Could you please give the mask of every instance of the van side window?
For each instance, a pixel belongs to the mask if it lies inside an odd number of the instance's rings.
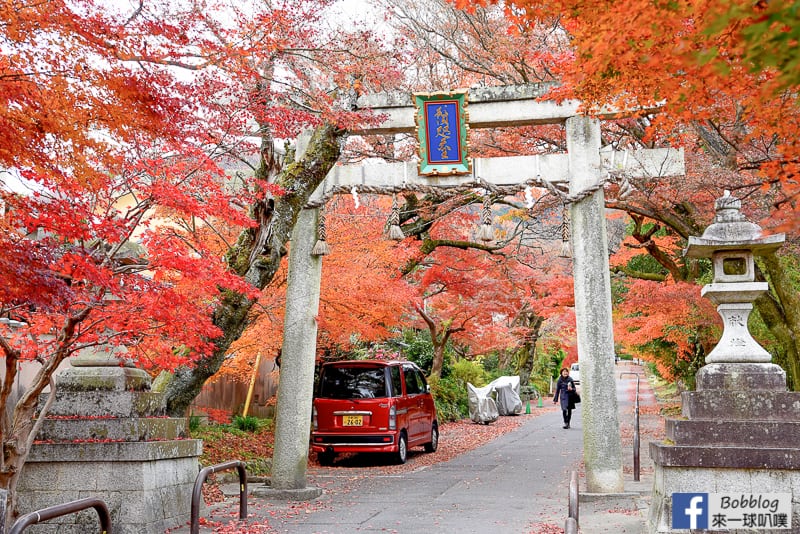
[[[428,391],[428,385],[424,375],[421,371],[417,370],[416,369],[416,373],[418,376],[418,380],[420,384],[421,391],[419,392],[423,392],[423,393]]]
[[[424,390],[424,386],[419,377],[417,370],[412,367],[404,367],[404,371],[406,382],[406,391],[408,395],[413,395],[422,393]]]
[[[401,375],[401,370],[399,366],[392,366],[391,369],[391,374],[390,378],[391,382],[391,397],[397,397],[402,396],[403,392],[402,390]]]

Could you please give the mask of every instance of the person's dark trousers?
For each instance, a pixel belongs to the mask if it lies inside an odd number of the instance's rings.
[[[564,426],[565,428],[569,428],[571,418],[571,414],[572,410],[568,409],[566,410],[562,410],[562,413],[564,422]]]

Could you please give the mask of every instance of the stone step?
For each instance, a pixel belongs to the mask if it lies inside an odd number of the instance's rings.
[[[137,441],[155,441],[179,439],[187,437],[185,418],[173,418],[161,417],[159,418],[121,418],[45,419],[36,439],[41,441],[70,442],[89,440],[102,440],[132,442]]]
[[[800,443],[800,422],[760,421],[717,421],[695,420],[665,419],[665,437],[678,445],[687,445],[704,446],[708,445],[723,446],[730,446],[782,448]]]
[[[682,416],[692,420],[785,421],[800,421],[800,392],[736,390],[732,391],[722,390],[702,390],[704,391],[686,392],[682,393]]]
[[[674,445],[666,443],[650,442],[649,447],[650,456],[656,466],[667,467],[690,467],[740,469],[800,470],[800,448],[750,448],[752,447]]]
[[[68,391],[57,389],[55,400],[48,410],[47,415],[66,416],[72,415],[89,416],[135,417],[162,416],[166,414],[164,397],[163,393],[148,391],[105,391],[101,394],[91,391]],[[43,407],[47,399],[48,394],[43,394],[39,400],[39,410]]]
[[[31,449],[27,462],[57,462],[66,459],[70,462],[147,462],[164,459],[188,457],[199,457],[202,453],[202,440],[191,439],[139,442],[101,442],[79,443],[36,443]],[[192,469],[192,479],[197,476],[197,469]]]

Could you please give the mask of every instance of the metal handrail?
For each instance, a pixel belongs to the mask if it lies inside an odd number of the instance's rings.
[[[199,505],[202,494],[202,485],[210,474],[220,471],[236,468],[239,474],[240,492],[240,502],[239,519],[243,520],[247,518],[247,481],[246,466],[245,462],[238,460],[231,461],[204,468],[199,472],[194,485],[191,504],[190,534],[199,534]]]
[[[44,509],[29,513],[20,517],[9,530],[8,534],[19,534],[29,526],[55,518],[75,513],[90,508],[94,508],[98,513],[100,524],[101,534],[111,534],[111,520],[108,508],[104,501],[98,498],[85,498],[63,504],[52,506]]]
[[[568,518],[573,518],[577,527],[579,518],[579,479],[577,471],[571,471],[570,475],[569,492]]]
[[[621,372],[620,377],[627,375],[632,375],[636,377],[636,392],[634,408],[634,424],[633,447],[634,477],[634,481],[640,481],[640,457],[639,406],[639,384],[640,374],[632,372]]]

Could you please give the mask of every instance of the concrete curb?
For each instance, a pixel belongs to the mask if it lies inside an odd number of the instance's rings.
[[[288,489],[277,489],[266,485],[256,486],[249,490],[250,495],[268,500],[293,501],[309,501],[317,498],[322,495],[323,489],[310,486],[304,488]]]

